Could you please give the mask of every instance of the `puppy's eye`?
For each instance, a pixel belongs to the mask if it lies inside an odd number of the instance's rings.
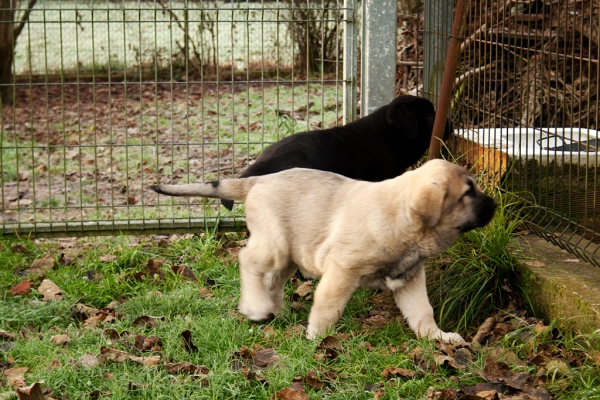
[[[472,181],[468,181],[469,188],[467,192],[465,192],[463,196],[474,197],[476,196],[476,193],[474,185]]]

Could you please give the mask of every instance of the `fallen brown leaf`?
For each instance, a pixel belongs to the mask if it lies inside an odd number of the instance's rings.
[[[364,319],[362,323],[362,330],[377,330],[387,325],[391,320],[385,316],[381,314],[376,314]]]
[[[79,360],[84,369],[88,370],[98,365],[103,361],[102,357],[96,354],[90,353],[85,353]]]
[[[115,329],[111,328],[108,328],[103,331],[104,336],[112,340],[118,340],[124,337],[129,335],[129,331],[124,331],[120,333]]]
[[[210,372],[207,366],[201,365],[197,365],[187,362],[183,362],[171,363],[165,362],[163,365],[169,374],[179,374],[183,373],[195,375],[193,374],[202,374],[206,375]]]
[[[460,348],[455,350],[454,355],[454,359],[456,363],[460,368],[458,369],[463,369],[467,367],[468,365],[472,363],[472,354],[470,350],[466,348]]]
[[[254,362],[257,367],[262,369],[270,367],[278,367],[279,356],[274,349],[262,349],[255,352]]]
[[[198,282],[198,279],[191,269],[185,265],[181,264],[182,265],[175,265],[171,267],[174,274],[181,275],[189,279],[194,282]]]
[[[48,301],[50,300],[57,301],[61,299],[63,295],[61,290],[55,283],[48,279],[44,279],[41,284],[37,289],[39,293],[43,295],[44,299]]]
[[[137,362],[144,365],[148,367],[152,367],[157,365],[161,358],[162,357],[158,355],[146,357],[141,357],[130,355],[130,360]]]
[[[58,261],[59,264],[63,266],[67,266],[74,265],[75,263],[75,259],[72,257],[64,253],[62,253]]]
[[[433,357],[435,362],[437,366],[447,365],[456,369],[461,369],[461,370],[466,368],[466,365],[461,364],[457,363],[457,362],[454,357],[449,356],[441,354],[436,352]]]
[[[484,322],[479,328],[477,332],[472,341],[482,344],[488,344],[490,340],[490,334],[492,331],[497,320],[493,317],[488,317]]]
[[[59,360],[57,359],[53,359],[47,367],[46,370],[47,372],[60,368],[61,366],[61,364]]]
[[[493,383],[487,382],[485,383],[479,383],[475,385],[471,386],[461,386],[459,392],[464,394],[468,396],[477,396],[481,398],[487,398],[485,397],[481,397],[482,393],[489,398],[492,395],[496,393],[501,394],[506,390],[504,385],[497,383]],[[495,399],[492,396],[491,399]]]
[[[181,333],[184,348],[188,353],[193,352],[197,352],[198,350],[197,345],[196,347],[193,343],[192,334],[189,330],[186,330]]]
[[[100,255],[99,260],[100,262],[107,263],[118,260],[118,258],[116,255],[112,254],[106,254],[101,256]]]
[[[336,358],[343,349],[340,341],[337,337],[333,336],[327,336],[321,341],[317,347],[317,349],[325,350],[325,354],[324,354],[326,358],[332,360]]]
[[[131,354],[124,351],[118,350],[113,348],[101,347],[100,353],[103,359],[116,362],[123,362],[130,359]]]
[[[274,326],[268,325],[262,330],[263,334],[263,338],[267,339],[268,338],[275,336],[277,333],[273,327]]]
[[[381,390],[377,390],[374,395],[373,400],[379,400],[386,394]]]
[[[523,386],[530,376],[528,373],[520,373],[510,370],[510,368],[507,364],[488,358],[484,367],[484,370],[479,374],[486,380],[493,383],[501,383],[507,386],[509,386],[515,389],[522,390]]]
[[[71,340],[68,335],[62,334],[58,335],[55,335],[51,337],[50,337],[49,341],[53,344],[61,346],[67,345]]]
[[[31,282],[29,280],[25,280],[12,287],[10,291],[12,295],[25,295],[29,293],[30,291],[31,286]]]
[[[21,387],[16,389],[16,392],[20,400],[44,400],[44,396],[41,385],[45,381],[40,381],[26,387]]]
[[[142,335],[136,335],[134,338],[134,347],[141,351],[149,351],[149,350],[153,352],[160,351],[162,344],[162,340],[157,336],[152,336],[146,337]]]
[[[545,325],[544,325],[543,321],[539,320],[537,323],[534,327],[535,332],[539,333],[544,331],[548,329],[549,327]]]
[[[371,352],[375,349],[374,348],[370,342],[366,341],[367,342],[363,342],[362,344],[366,351]]]
[[[435,347],[439,350],[444,354],[450,356],[454,356],[454,351],[455,349],[453,344],[447,343],[441,342],[443,341],[436,340],[435,343]]]
[[[273,394],[270,398],[270,400],[309,400],[309,397],[301,391],[290,388],[284,388]]]
[[[157,365],[160,360],[161,356],[140,357],[132,355],[124,351],[122,351],[112,348],[102,347],[100,352],[103,358],[103,359],[116,362],[123,362],[127,360],[130,360],[144,365],[150,367]]]
[[[7,341],[12,341],[16,340],[17,335],[6,331],[2,329],[0,329],[0,339],[9,340]]]
[[[395,377],[406,377],[411,378],[418,375],[423,375],[423,373],[417,371],[401,368],[391,367],[387,367],[382,371],[381,376],[388,379],[391,379]]]
[[[486,391],[481,391],[476,393],[476,396],[481,399],[484,400],[494,400],[498,399],[498,392],[495,390],[490,390]]]
[[[43,275],[48,272],[52,270],[56,265],[56,261],[54,255],[50,253],[46,253],[40,258],[33,261],[30,265],[27,270],[27,274],[35,276],[39,275]]]
[[[268,368],[274,368],[278,369],[279,356],[274,349],[260,349],[256,351],[244,346],[242,346],[239,351],[234,353],[233,356],[234,361],[232,365],[232,370],[236,371],[240,370],[245,366],[249,367],[252,371],[259,370],[264,370]]]
[[[152,258],[148,260],[146,268],[147,270],[147,274],[153,278],[164,277],[165,275],[161,267],[170,262],[166,259],[162,258]]]
[[[308,299],[312,292],[313,288],[313,281],[309,280],[304,282],[299,286],[297,287],[292,297],[293,301],[298,301],[299,299],[303,299],[308,300]]]
[[[208,289],[201,287],[199,289],[198,287],[199,292],[198,296],[201,297],[210,298],[214,297],[214,294]]]
[[[457,398],[457,392],[453,389],[448,388],[436,390],[435,388],[431,387],[429,387],[427,395],[426,400],[452,400]]]
[[[15,253],[28,254],[30,253],[27,247],[24,245],[20,243],[13,243],[11,246],[11,250]]]
[[[96,315],[100,310],[92,307],[90,307],[80,303],[77,303],[73,306],[72,311],[76,318],[80,320],[80,321],[84,321],[92,316]]]
[[[297,377],[292,379],[293,382],[301,382],[314,389],[319,390],[323,389],[327,383],[322,380],[316,376],[315,371],[309,369],[306,375]]]
[[[164,321],[165,317],[150,316],[144,315],[139,317],[138,317],[132,322],[132,326],[137,327],[143,327],[146,329],[150,329],[156,326],[158,320],[159,321]]]
[[[114,313],[110,312],[107,309],[107,311],[90,318],[83,323],[83,326],[96,327],[102,322],[111,322],[116,319]]]
[[[25,385],[25,381],[24,374],[28,371],[28,367],[16,367],[14,368],[10,368],[3,371],[3,376],[7,379],[9,386],[15,388],[20,387]]]
[[[232,248],[226,248],[227,253],[233,258],[238,258],[241,248],[239,247],[234,247]]]
[[[163,367],[171,374],[183,374],[183,373],[191,375],[192,377],[200,380],[202,387],[209,387],[209,382],[207,376],[209,373],[209,368],[203,365],[195,365],[188,362],[184,362],[172,363],[164,362]]]
[[[261,370],[256,371],[252,370],[253,369],[247,366],[242,366],[239,370],[246,379],[253,381],[257,381],[263,384],[269,383],[268,382],[265,376],[259,371]]]

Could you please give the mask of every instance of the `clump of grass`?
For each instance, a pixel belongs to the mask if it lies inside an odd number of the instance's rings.
[[[493,220],[485,227],[462,234],[457,243],[432,262],[428,269],[428,280],[431,302],[437,314],[436,318],[443,329],[464,331],[484,320],[492,311],[505,305],[509,294],[504,288],[506,281],[513,281],[516,261],[513,252],[517,244],[515,240],[515,230],[522,221],[518,216],[518,210],[522,208],[512,195],[495,188],[487,192],[499,201],[499,205]]]

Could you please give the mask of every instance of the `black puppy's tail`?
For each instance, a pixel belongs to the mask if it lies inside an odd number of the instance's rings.
[[[233,200],[239,200],[244,201],[248,193],[259,177],[249,177],[251,178],[235,179],[193,184],[169,185],[154,185],[149,188],[160,194],[173,196],[194,197],[204,197],[226,199],[225,202],[230,202],[233,206]]]

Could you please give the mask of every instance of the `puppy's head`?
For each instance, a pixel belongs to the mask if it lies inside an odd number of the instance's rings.
[[[427,99],[415,96],[407,95],[402,95],[394,99],[388,106],[386,116],[388,124],[396,128],[401,130],[404,135],[412,139],[422,138],[425,140],[430,140],[436,115],[433,104]],[[453,130],[453,126],[452,121],[448,118],[446,123],[443,140],[446,141],[450,136]]]
[[[445,233],[452,236],[486,225],[491,221],[498,204],[496,200],[482,192],[477,185],[475,178],[463,167],[441,160],[432,160],[417,169],[414,181],[418,183],[410,208],[415,217],[415,220],[443,234]]]
[[[423,135],[430,137],[435,117],[435,111],[432,103],[428,100],[424,98],[408,95],[403,95],[395,98],[388,106],[386,117],[388,123],[392,126],[401,130],[404,135],[411,139],[415,139]]]

